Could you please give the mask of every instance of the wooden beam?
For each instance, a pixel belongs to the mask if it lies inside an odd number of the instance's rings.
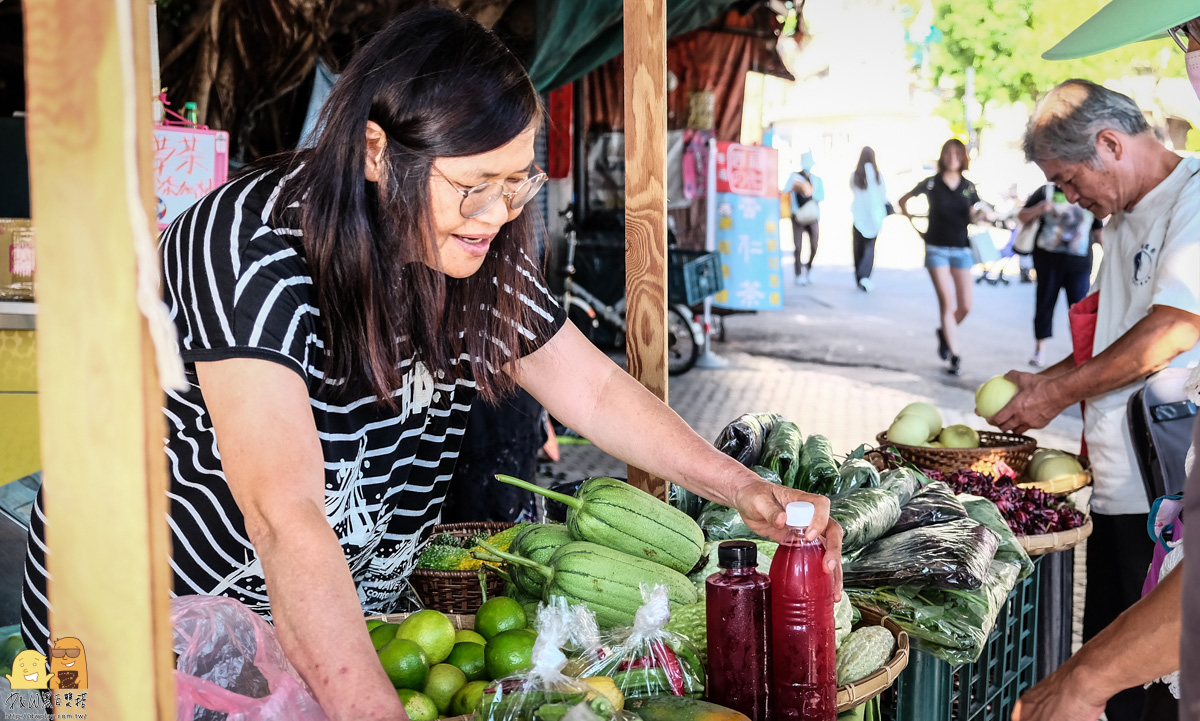
[[[666,198],[666,0],[624,0],[624,53],[626,188],[626,241],[627,355],[629,372],[665,403],[668,399],[667,340],[666,324],[667,302]],[[629,482],[666,500],[669,490],[667,482],[631,466],[628,471]]]
[[[150,236],[154,201],[152,175],[149,14],[146,0],[25,0],[25,32],[32,217],[37,234],[38,368],[44,484],[52,636],[77,636],[83,643],[90,674],[86,711],[99,719],[174,719],[174,705],[169,608],[170,573],[168,565],[162,401],[147,323],[136,302],[138,261],[135,238],[142,237],[143,262],[157,262]]]

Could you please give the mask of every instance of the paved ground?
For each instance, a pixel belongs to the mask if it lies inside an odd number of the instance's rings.
[[[812,286],[787,286],[784,311],[726,318],[726,343],[714,343],[713,351],[729,364],[720,370],[697,369],[670,380],[670,404],[702,437],[713,439],[724,425],[743,412],[775,411],[798,423],[805,434],[820,433],[830,438],[836,453],[847,453],[862,443],[871,443],[905,404],[922,399],[939,407],[947,421],[986,430],[987,424],[973,414],[975,388],[990,376],[1015,368],[1026,370],[1032,346],[1033,284],[975,285],[976,306],[963,327],[964,374],[957,378],[943,374],[935,350],[936,302],[927,274],[921,267],[920,245],[914,233],[891,217],[881,239],[873,293],[857,290],[850,265],[848,231],[844,240],[833,231],[825,231]],[[562,460],[543,469],[555,479],[577,480],[592,475],[625,475],[625,465],[592,446],[564,447]],[[1078,451],[1081,424],[1078,411],[1073,409],[1047,428],[1033,433],[1040,445]],[[1060,305],[1055,326],[1059,336],[1050,340],[1048,356],[1057,360],[1069,354],[1065,307]],[[1081,596],[1075,607],[1077,635],[1082,611]],[[1077,553],[1077,579],[1085,553]]]

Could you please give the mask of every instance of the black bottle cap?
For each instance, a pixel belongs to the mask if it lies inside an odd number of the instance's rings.
[[[757,545],[750,541],[728,541],[718,544],[718,566],[728,569],[754,567],[758,565]]]

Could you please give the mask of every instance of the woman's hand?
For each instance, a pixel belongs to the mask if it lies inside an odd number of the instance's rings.
[[[745,525],[757,534],[780,543],[787,534],[786,507],[789,502],[806,501],[812,503],[815,508],[814,518],[806,533],[806,538],[810,540],[822,537],[826,546],[825,564],[826,572],[834,574],[835,596],[841,596],[841,562],[842,530],[839,524],[829,517],[830,502],[826,497],[807,493],[759,480],[745,483],[732,494],[732,504],[739,512]]]

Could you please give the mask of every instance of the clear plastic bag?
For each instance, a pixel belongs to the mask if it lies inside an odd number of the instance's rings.
[[[906,503],[901,507],[899,517],[887,535],[891,535],[911,529],[941,523],[951,520],[967,518],[967,512],[948,485],[941,481],[936,481],[922,488]]]
[[[960,519],[931,526],[913,529],[877,540],[854,559],[843,565],[843,582],[846,587],[865,588],[900,585],[908,583],[924,587],[972,590],[980,588],[986,578],[999,543],[998,535],[971,519]]]
[[[911,586],[868,588],[847,588],[846,592],[856,605],[874,609],[888,616],[915,639],[918,646],[937,658],[952,664],[973,663],[978,660],[1005,601],[1017,583],[1020,567],[1014,563],[993,561],[983,584],[978,590],[969,591],[949,590]]]
[[[273,628],[263,619],[241,603],[222,596],[189,595],[172,599],[173,649],[176,655],[176,721],[327,721],[327,717],[284,655]]]
[[[637,610],[633,627],[614,630],[612,638],[612,653],[586,670],[585,677],[610,677],[626,698],[661,695],[687,696],[698,698],[704,693],[705,671],[698,652],[689,640],[665,629],[670,620],[669,602],[666,587],[656,586],[652,589],[643,584],[642,593],[644,604]]]
[[[894,494],[888,490],[875,488],[856,491],[834,499],[830,507],[830,516],[841,525],[843,532],[843,554],[849,554],[866,547],[891,529],[901,513],[901,508]]]
[[[792,487],[795,482],[800,465],[801,451],[804,441],[800,428],[793,422],[782,420],[777,423],[767,436],[762,448],[762,452],[757,464],[774,471],[785,485]]]
[[[717,449],[748,467],[758,463],[763,451],[764,442],[782,417],[773,413],[761,413],[759,414],[743,414],[727,425],[720,433],[713,444]]]
[[[885,471],[881,474],[880,487],[891,491],[896,497],[901,506],[907,503],[922,487],[923,476],[911,468],[903,467]]]
[[[526,673],[500,680],[494,686],[485,691],[474,717],[477,721],[562,721],[579,718],[588,719],[597,718],[603,721],[634,721],[633,717],[617,709],[609,697],[596,687],[563,673],[568,661],[563,649],[581,641],[573,638],[573,625],[580,617],[562,598],[553,597],[550,604],[540,605],[535,623],[537,636],[532,653],[533,667]]]
[[[959,495],[958,499],[963,505],[970,518],[996,533],[1000,540],[995,557],[996,561],[1016,563],[1021,568],[1018,580],[1024,580],[1034,571],[1033,562],[1008,525],[993,502],[981,497],[970,495]]]
[[[878,488],[880,481],[880,473],[870,461],[852,455],[839,466],[838,473],[838,480],[834,486],[832,495],[840,495],[862,489]]]

